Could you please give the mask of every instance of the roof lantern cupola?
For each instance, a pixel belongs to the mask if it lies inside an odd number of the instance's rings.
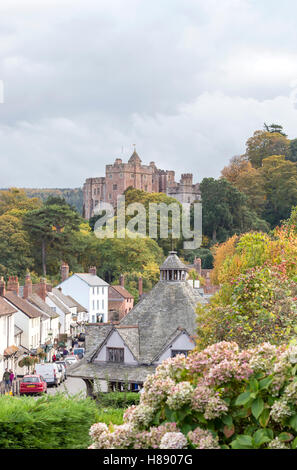
[[[186,281],[187,269],[185,265],[181,261],[177,255],[177,252],[173,251],[170,251],[168,256],[164,262],[160,267],[160,281],[178,282],[182,281]]]

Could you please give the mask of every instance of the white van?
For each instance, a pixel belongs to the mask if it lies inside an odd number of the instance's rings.
[[[56,387],[61,384],[62,380],[62,374],[59,369],[58,365],[54,363],[39,363],[41,364],[36,364],[35,367],[36,373],[41,375],[44,379],[48,385],[55,385]]]

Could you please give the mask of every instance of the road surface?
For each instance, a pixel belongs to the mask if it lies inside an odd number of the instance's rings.
[[[79,378],[68,377],[66,381],[64,382],[59,386],[57,388],[52,386],[48,386],[48,394],[52,395],[57,393],[58,392],[67,392],[71,395],[74,395],[80,393],[85,397],[86,395],[86,386],[83,380]]]

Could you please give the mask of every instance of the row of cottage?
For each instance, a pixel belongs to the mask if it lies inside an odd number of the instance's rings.
[[[18,366],[19,360],[28,355],[39,355],[49,362],[54,352],[59,346],[64,345],[69,348],[73,338],[83,331],[86,323],[105,323],[111,320],[119,320],[133,308],[134,298],[124,287],[122,277],[120,286],[111,286],[96,275],[96,267],[91,267],[88,273],[76,273],[69,277],[69,266],[63,262],[61,269],[61,282],[57,287],[53,287],[43,279],[38,284],[33,284],[29,272],[26,276],[24,285],[20,287],[18,277],[10,277],[6,285],[4,278],[0,278],[0,378],[6,367],[13,370],[16,375],[23,375],[24,371]]]

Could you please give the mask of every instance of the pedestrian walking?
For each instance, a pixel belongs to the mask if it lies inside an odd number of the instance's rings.
[[[10,371],[9,373],[8,368],[6,368],[4,373],[3,375],[3,379],[5,388],[5,392],[9,392],[10,388]]]
[[[12,370],[11,369],[9,370],[10,374],[10,388],[12,388],[12,386],[14,378],[14,374]]]

